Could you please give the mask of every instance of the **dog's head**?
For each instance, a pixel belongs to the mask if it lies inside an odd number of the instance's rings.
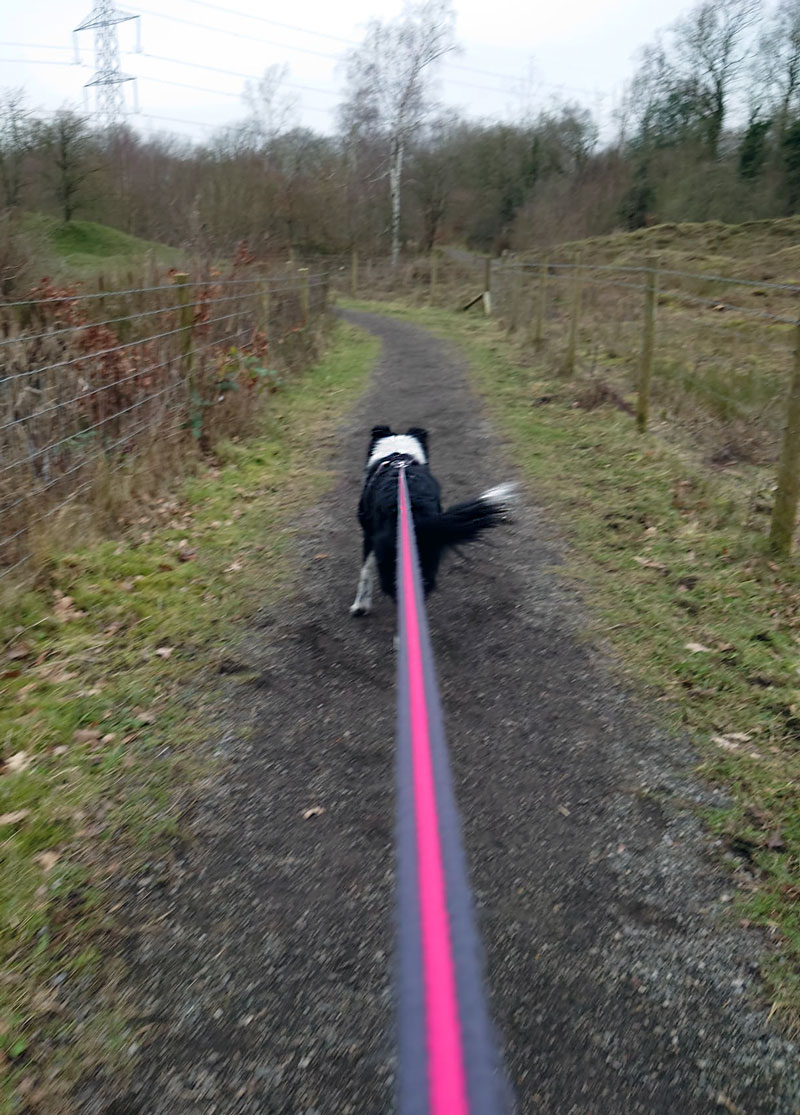
[[[397,453],[408,453],[419,459],[422,465],[427,461],[427,430],[419,426],[412,426],[406,434],[394,434],[391,426],[373,426],[369,434],[369,446],[367,450],[367,462],[375,458],[375,446],[388,437],[396,439],[397,445],[386,451]],[[413,443],[409,444],[407,438],[413,438],[422,451],[422,455],[414,448]]]

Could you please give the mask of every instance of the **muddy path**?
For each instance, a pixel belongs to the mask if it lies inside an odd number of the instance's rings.
[[[432,464],[451,503],[513,476],[513,465],[469,389],[458,355],[420,329],[381,317],[349,312],[348,319],[378,333],[385,346],[368,393],[334,439],[311,450],[329,456],[337,481],[323,503],[298,521],[296,589],[246,633],[238,653],[258,672],[255,682],[233,684],[221,715],[220,748],[228,759],[226,774],[209,787],[186,846],[166,877],[137,884],[126,897],[130,1010],[142,1022],[129,1081],[87,1080],[77,1100],[90,1115],[376,1115],[392,1112],[393,1057],[391,1004],[394,663],[392,608],[380,600],[373,618],[354,622],[347,614],[356,586],[360,543],[354,517],[367,430],[375,422],[429,428]],[[692,752],[657,728],[611,677],[602,657],[584,639],[582,611],[552,567],[559,556],[530,494],[515,524],[489,545],[446,563],[429,610],[457,789],[489,970],[491,996],[520,1113],[548,1115],[697,1115],[725,1111],[756,1115],[795,1115],[800,1108],[798,1053],[768,1024],[755,978],[760,940],[725,917],[731,883],[714,864],[715,849],[692,817],[695,804],[716,799],[691,776]]]

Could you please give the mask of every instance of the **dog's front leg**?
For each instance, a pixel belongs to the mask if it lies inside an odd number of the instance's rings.
[[[376,561],[374,552],[370,552],[363,564],[361,571],[355,600],[350,609],[350,615],[355,616],[365,616],[371,611],[374,579]]]

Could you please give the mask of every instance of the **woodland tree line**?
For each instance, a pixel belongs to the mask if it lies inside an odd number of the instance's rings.
[[[367,255],[390,251],[393,223],[399,242],[418,252],[438,242],[460,243],[479,250],[521,249],[665,221],[742,220],[790,215],[800,210],[800,0],[782,0],[767,7],[756,0],[705,0],[640,51],[639,66],[615,114],[614,137],[602,140],[592,112],[574,103],[558,103],[511,122],[469,120],[436,107],[436,64],[455,44],[453,13],[446,0],[428,0],[392,22],[375,21],[348,60],[346,87],[335,134],[325,136],[295,125],[279,67],[269,67],[262,82],[245,89],[246,118],[198,144],[167,135],[144,138],[131,128],[99,132],[80,113],[67,109],[41,119],[20,90],[5,90],[0,107],[0,183],[6,229],[25,210],[91,218],[144,238],[222,252],[244,239],[256,253],[339,254],[355,247]]]

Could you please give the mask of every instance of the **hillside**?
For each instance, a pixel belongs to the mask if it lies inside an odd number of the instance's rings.
[[[37,260],[49,270],[61,275],[82,276],[89,272],[106,271],[111,277],[131,268],[140,268],[150,258],[161,264],[177,263],[179,256],[178,250],[156,242],[140,239],[108,226],[91,221],[77,220],[65,223],[54,217],[38,213],[26,213],[22,221],[22,227]]]
[[[731,224],[715,221],[699,223],[668,223],[624,233],[617,233],[562,244],[548,253],[551,259],[570,260],[580,250],[584,263],[628,266],[640,264],[645,255],[657,256],[663,268],[718,275],[728,278],[751,278],[764,282],[771,281],[800,283],[800,216],[781,219],[762,220]]]

